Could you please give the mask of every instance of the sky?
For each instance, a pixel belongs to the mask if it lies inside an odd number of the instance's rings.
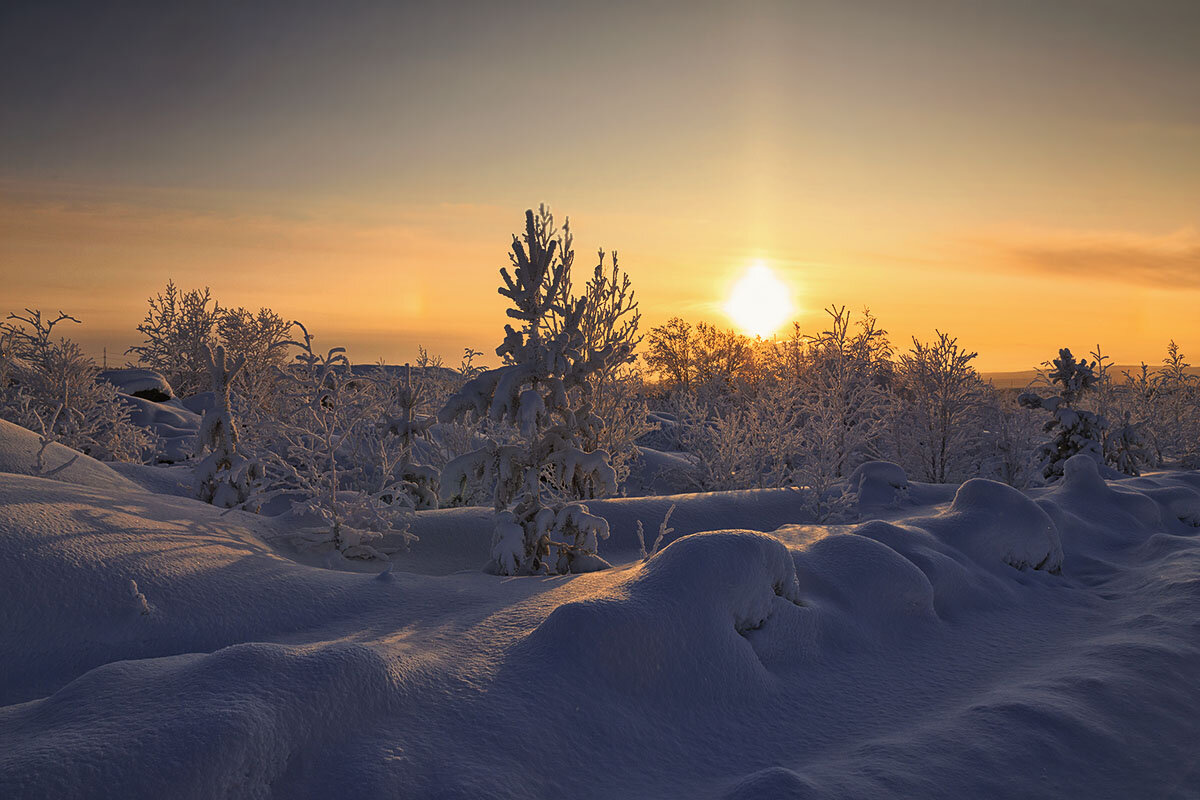
[[[579,269],[590,271],[596,249],[617,250],[641,300],[644,330],[673,316],[732,325],[724,310],[733,286],[746,271],[764,264],[787,289],[801,328],[819,332],[828,304],[870,308],[898,345],[945,330],[973,351],[982,370],[1029,369],[1067,345],[1081,353],[1099,344],[1119,362],[1158,361],[1169,338],[1200,358],[1200,6],[1197,2],[892,2],[314,3],[125,3],[9,2],[0,7],[0,310],[61,309],[84,321],[70,333],[96,355],[134,345],[147,300],[171,279],[184,288],[209,286],[222,305],[270,308],[306,323],[322,346],[346,345],[355,361],[411,360],[420,344],[454,364],[466,346],[492,354],[506,322],[498,275],[525,209],[543,202],[572,221]]]

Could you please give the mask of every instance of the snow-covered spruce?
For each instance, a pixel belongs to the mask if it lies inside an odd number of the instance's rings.
[[[1032,392],[1022,393],[1017,399],[1021,406],[1033,409],[1041,408],[1050,412],[1051,418],[1044,426],[1045,431],[1052,434],[1052,439],[1041,446],[1038,452],[1043,477],[1050,482],[1062,477],[1064,463],[1074,455],[1083,454],[1093,457],[1099,464],[1104,462],[1103,441],[1108,422],[1105,418],[1093,412],[1078,407],[1079,397],[1092,388],[1096,379],[1094,362],[1077,361],[1068,348],[1062,348],[1052,363],[1053,368],[1046,377],[1054,385],[1060,387],[1059,395],[1044,397]]]
[[[246,456],[240,448],[230,392],[231,383],[244,365],[244,357],[237,357],[230,363],[223,346],[217,346],[215,350],[206,344],[201,351],[210,374],[214,404],[203,416],[197,438],[197,458],[201,459],[195,468],[193,477],[196,498],[223,508],[232,508],[245,505],[260,486],[263,478],[263,468],[259,462]]]
[[[502,574],[585,571],[607,566],[596,552],[598,540],[608,537],[607,523],[589,513],[579,501],[616,492],[616,475],[605,449],[585,450],[584,445],[603,425],[586,399],[588,377],[631,355],[630,343],[589,347],[580,325],[588,304],[586,298],[570,298],[570,269],[574,256],[568,222],[559,233],[548,210],[543,205],[537,214],[527,210],[524,237],[514,236],[510,258],[514,270],[500,269],[504,283],[498,291],[513,302],[507,314],[522,323],[520,331],[506,324],[504,342],[496,349],[505,365],[481,373],[450,398],[439,414],[439,421],[449,423],[471,415],[513,425],[520,431],[520,445],[492,442],[447,464],[441,482],[443,499],[451,500],[467,491],[472,480],[491,487],[495,517],[491,568]]]

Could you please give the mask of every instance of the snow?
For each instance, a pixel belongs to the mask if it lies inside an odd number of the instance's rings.
[[[130,489],[136,488],[135,484],[123,477],[106,464],[57,443],[49,443],[45,453],[46,472],[52,472],[53,479],[97,488]],[[37,454],[41,444],[39,436],[33,432],[0,418],[0,474],[6,473],[32,475],[36,473]]]
[[[153,370],[137,368],[126,368],[101,371],[96,377],[112,384],[121,392],[128,395],[160,402],[174,398],[174,393],[169,383],[163,375]]]
[[[159,437],[161,448],[158,456],[161,461],[170,463],[183,461],[191,457],[195,448],[196,438],[200,423],[200,414],[190,409],[178,398],[165,378],[157,371],[136,368],[101,371],[97,377],[115,386],[120,400],[130,411],[130,421],[134,424],[146,428]]]
[[[832,525],[808,524],[803,491],[785,489],[588,501],[611,531],[599,552],[614,568],[579,575],[502,578],[481,572],[491,551],[492,519],[485,508],[446,509],[415,514],[413,547],[386,566],[304,551],[295,541],[295,519],[227,511],[141,487],[170,488],[172,467],[130,470],[141,486],[84,456],[50,480],[29,475],[38,437],[0,422],[0,796],[532,798],[1087,797],[1192,797],[1200,795],[1200,688],[1200,475],[1172,471],[1107,482],[1087,455],[1069,459],[1059,484],[1025,493],[982,479],[954,487],[905,482],[905,498],[895,503],[899,475],[890,465],[865,467],[855,481],[860,522]],[[662,551],[642,562],[635,523],[652,532],[675,505]]]
[[[848,484],[851,490],[855,495],[859,508],[878,507],[886,507],[895,505],[904,499],[909,487],[905,471],[897,465],[886,462],[873,461],[862,464],[853,471],[849,477]]]

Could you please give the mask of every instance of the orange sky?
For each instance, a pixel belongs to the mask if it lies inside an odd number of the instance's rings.
[[[0,23],[0,211],[0,306],[67,310],[86,322],[72,333],[96,353],[132,345],[146,299],[172,277],[183,288],[208,285],[223,304],[270,307],[307,323],[323,345],[346,344],[357,361],[409,359],[421,343],[455,363],[464,345],[492,353],[505,323],[497,273],[525,208],[543,201],[573,220],[578,268],[589,267],[596,247],[616,248],[639,293],[647,327],[674,315],[720,321],[728,287],[752,262],[763,261],[792,289],[802,325],[816,331],[828,303],[871,307],[897,343],[949,330],[990,370],[1030,368],[1065,345],[1084,352],[1098,342],[1121,363],[1158,359],[1168,338],[1200,354],[1200,56],[1194,42],[1200,19],[1194,4],[1000,4],[982,9],[941,2],[861,4],[607,4],[588,9],[516,4],[503,15],[487,3],[440,11],[357,2],[335,19],[318,6],[280,16],[223,3],[201,12],[151,9],[132,19],[84,5],[29,4]]]

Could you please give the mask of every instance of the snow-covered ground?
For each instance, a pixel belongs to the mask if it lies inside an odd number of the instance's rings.
[[[490,526],[480,508],[422,512],[411,527],[421,539],[390,568],[293,549],[294,519],[221,511],[177,495],[179,467],[116,471],[82,456],[52,479],[30,476],[37,437],[0,422],[0,797],[777,798],[844,797],[1200,797],[1200,474],[1176,472],[1106,483],[1086,457],[1073,458],[1059,486],[1025,493],[979,479],[956,488],[908,483],[884,465],[863,471],[854,485],[864,523],[805,526],[799,493],[775,490],[618,499],[590,504],[612,527],[602,552],[614,569],[569,577],[498,578],[479,571],[489,554]],[[637,519],[651,537],[673,503],[668,546],[643,564],[638,553]],[[50,468],[75,456],[51,447]]]

